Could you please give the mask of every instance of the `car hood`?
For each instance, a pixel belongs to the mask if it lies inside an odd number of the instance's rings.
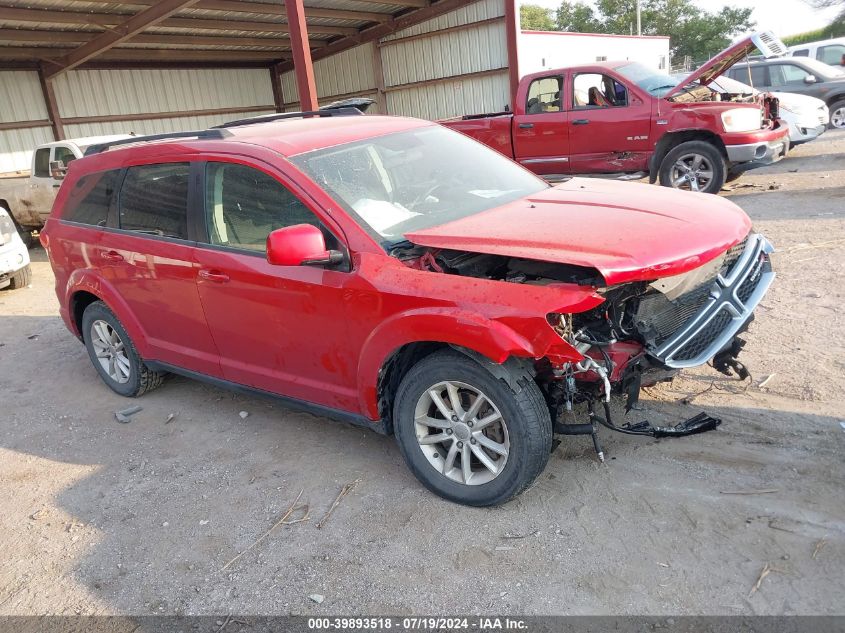
[[[610,285],[634,281],[648,281],[687,272],[713,259],[744,238],[750,231],[751,223],[743,211],[732,202],[714,195],[685,192],[644,184],[573,178],[565,183],[499,207],[437,226],[404,234],[410,242],[426,247],[458,250],[596,268]]]
[[[815,97],[793,93],[779,92],[770,92],[771,95],[778,99],[781,105],[803,107],[809,110],[814,110],[826,105],[824,101]]]
[[[709,84],[735,64],[752,53],[755,49],[759,49],[765,58],[784,55],[787,50],[785,45],[770,31],[752,34],[738,41],[705,63],[663,96],[664,99],[668,99],[680,92],[685,86],[695,82],[705,85]]]

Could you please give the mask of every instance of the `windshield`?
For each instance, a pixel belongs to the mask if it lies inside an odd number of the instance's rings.
[[[434,125],[306,153],[290,158],[365,226],[377,233],[386,245],[402,241],[406,232],[428,228],[485,211],[548,188],[547,183],[497,152],[455,131]]]
[[[657,97],[662,97],[679,83],[668,75],[654,70],[638,62],[634,62],[616,68],[615,70],[635,83],[650,94]]]

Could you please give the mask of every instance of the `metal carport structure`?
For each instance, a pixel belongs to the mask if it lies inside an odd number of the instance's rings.
[[[0,0],[0,71],[29,71],[32,85],[36,73],[44,108],[27,107],[34,88],[20,88],[17,78],[0,79],[0,133],[49,127],[53,141],[67,137],[66,126],[84,132],[98,125],[144,120],[162,121],[191,115],[202,123],[205,118],[237,113],[316,109],[319,97],[314,65],[339,63],[330,73],[340,78],[347,69],[340,67],[344,54],[355,54],[357,67],[369,65],[372,86],[367,87],[382,112],[388,111],[386,94],[400,86],[410,88],[505,73],[509,87],[516,83],[516,17],[514,0],[256,0],[134,0],[125,3],[102,0]],[[101,114],[102,102],[109,100],[95,84],[89,86],[81,80],[68,87],[67,75],[84,71],[194,71],[224,69],[264,72],[272,102],[222,107],[164,108],[157,106],[147,113],[115,105],[108,114]],[[417,47],[423,39],[443,53],[440,65],[454,66],[453,70],[424,72],[404,80],[390,80],[391,70],[383,67],[382,46],[398,42],[396,33],[405,33],[408,47],[402,58],[388,63],[416,66],[411,39]],[[472,27],[478,30],[468,44],[454,43],[454,47],[472,47],[473,61],[455,60],[461,53],[441,46]],[[168,78],[174,85],[148,89],[174,93],[185,87],[186,74]],[[145,98],[141,88],[132,87],[136,102]],[[120,91],[119,81],[112,78],[109,90]],[[226,92],[238,93],[236,77]],[[150,82],[163,75],[143,77],[137,81]],[[10,86],[4,104],[3,85]],[[90,112],[79,109],[87,100]],[[335,90],[331,97],[348,96]],[[502,100],[500,89],[492,99]],[[480,32],[494,28],[490,35]]]

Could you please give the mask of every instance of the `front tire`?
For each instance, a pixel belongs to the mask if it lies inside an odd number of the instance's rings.
[[[119,320],[103,302],[97,301],[90,304],[84,311],[82,321],[82,335],[92,363],[102,379],[114,392],[127,397],[137,397],[161,385],[165,374],[153,371],[146,366]]]
[[[832,129],[845,129],[845,99],[833,103],[830,107],[829,127]]]
[[[31,266],[27,265],[10,277],[10,282],[9,289],[19,289],[24,288],[30,285],[32,279]]]
[[[447,500],[471,506],[487,506],[501,504],[524,491],[545,468],[552,446],[552,427],[549,411],[540,389],[529,375],[513,375],[508,382],[495,376],[486,368],[462,353],[452,350],[444,350],[428,356],[411,368],[402,381],[396,395],[393,416],[395,433],[402,454],[411,472],[429,489]]]
[[[678,189],[708,193],[718,193],[726,182],[727,168],[725,158],[715,146],[705,141],[688,141],[678,145],[669,151],[663,159],[659,169],[659,180],[661,185]]]

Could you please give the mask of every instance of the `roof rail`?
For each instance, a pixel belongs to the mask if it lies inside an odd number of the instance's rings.
[[[270,115],[261,115],[254,117],[227,122],[216,126],[211,129],[221,129],[244,125],[250,125],[295,118],[303,118],[312,116],[321,117],[348,116],[355,116],[364,114],[355,107],[340,107],[338,108],[323,109],[314,111],[289,112]]]
[[[105,151],[115,146],[155,141],[160,140],[178,138],[221,139],[228,137],[232,134],[226,130],[216,129],[209,129],[205,130],[165,133],[152,135],[132,137],[89,146],[85,151],[84,156],[94,155]]]

